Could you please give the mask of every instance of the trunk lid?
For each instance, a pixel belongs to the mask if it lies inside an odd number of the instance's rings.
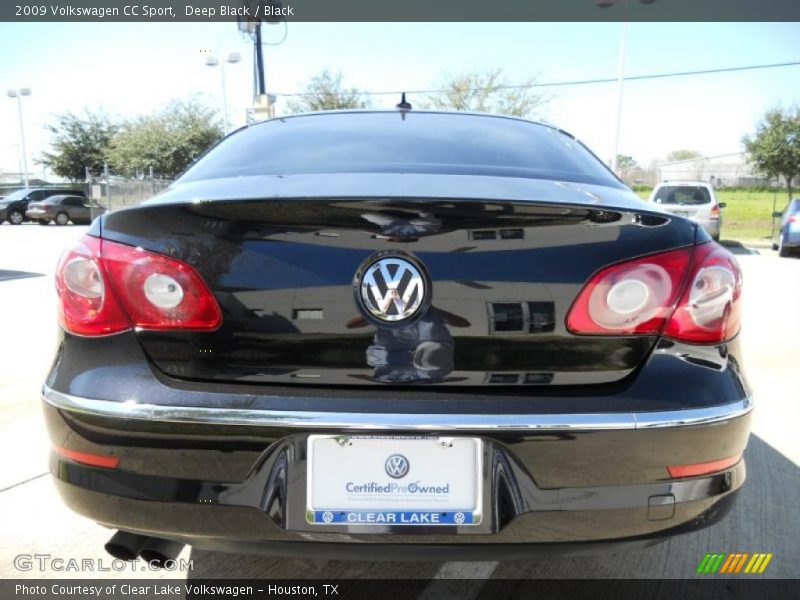
[[[689,222],[646,210],[629,192],[548,182],[529,183],[533,188],[504,200],[470,199],[468,180],[449,177],[459,183],[436,197],[407,196],[261,197],[252,192],[225,200],[207,189],[201,202],[185,187],[147,205],[105,216],[102,237],[174,256],[194,266],[215,294],[223,314],[223,326],[211,333],[138,331],[137,337],[152,362],[167,375],[184,379],[275,384],[336,385],[416,384],[475,386],[527,386],[592,385],[617,382],[632,374],[654,347],[656,336],[577,337],[565,329],[565,316],[585,282],[600,268],[633,257],[693,244],[694,228]],[[359,299],[360,273],[375,256],[406,257],[428,277],[425,304],[411,325],[381,323],[371,318]],[[397,186],[378,186],[401,195],[415,190],[413,183],[399,181]],[[514,198],[535,193],[541,200]]]

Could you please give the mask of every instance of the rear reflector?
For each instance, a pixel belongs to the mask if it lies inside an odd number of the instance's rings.
[[[86,336],[108,335],[134,328],[141,329],[206,331],[216,329],[221,323],[221,313],[216,300],[198,273],[189,265],[181,261],[141,249],[89,236],[85,236],[75,247],[63,254],[56,273],[56,286],[59,297],[59,320],[64,329],[74,334]]]
[[[682,478],[698,476],[723,471],[736,464],[741,460],[742,454],[741,453],[728,458],[715,461],[685,465],[669,466],[667,468],[671,478]]]
[[[120,461],[119,457],[82,452],[60,447],[54,447],[54,451],[59,455],[72,461],[91,466],[113,469],[117,468]]]
[[[724,248],[714,243],[705,243],[698,246],[660,253],[616,264],[601,270],[591,277],[576,299],[567,316],[566,325],[570,332],[583,335],[656,335],[661,333],[674,340],[692,343],[717,343],[731,339],[738,333],[740,325],[741,272],[735,258]]]

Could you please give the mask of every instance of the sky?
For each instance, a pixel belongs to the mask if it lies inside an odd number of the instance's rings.
[[[213,107],[222,109],[221,70],[204,65],[207,53],[241,52],[242,62],[227,66],[225,74],[229,117],[232,125],[242,125],[253,94],[252,46],[231,23],[0,23],[0,86],[3,90],[31,87],[32,95],[22,100],[29,172],[41,177],[43,168],[33,163],[48,146],[49,134],[44,127],[60,111],[102,110],[121,119],[159,109],[172,99],[197,96]],[[347,84],[366,90],[431,89],[446,75],[501,67],[512,84],[536,76],[541,83],[617,77],[623,27],[622,23],[291,23],[266,27],[266,42],[284,42],[264,47],[268,93],[300,92],[307,80],[325,68],[342,73]],[[676,149],[688,148],[713,156],[742,151],[741,136],[752,132],[759,118],[770,107],[800,105],[800,66],[782,68],[626,82],[624,86],[619,151],[646,165]],[[630,23],[627,30],[625,72],[627,76],[800,61],[800,23]],[[607,83],[542,88],[548,99],[538,118],[555,124],[577,136],[606,161],[613,155],[617,106],[617,84]],[[0,172],[20,170],[19,126],[16,101],[0,95]],[[391,108],[400,98],[374,96],[376,106]],[[279,101],[278,114],[285,108],[285,100]]]

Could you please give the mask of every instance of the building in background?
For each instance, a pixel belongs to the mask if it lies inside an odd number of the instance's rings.
[[[655,182],[674,181],[700,181],[712,183],[716,187],[749,187],[778,186],[783,184],[781,179],[772,179],[756,171],[755,165],[749,162],[746,152],[741,152],[711,157],[704,157],[668,163],[662,163],[655,166]]]

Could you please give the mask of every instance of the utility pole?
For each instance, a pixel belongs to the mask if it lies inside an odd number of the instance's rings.
[[[104,175],[106,183],[106,190],[107,196],[108,210],[111,211],[111,190],[110,179],[107,161],[104,161]]]
[[[618,160],[622,113],[625,62],[626,52],[626,41],[628,33],[629,14],[629,10],[632,0],[624,0],[623,10],[624,22],[620,45],[617,82],[617,109],[614,140],[614,151],[611,162],[611,168],[614,173],[618,175]],[[594,0],[595,5],[600,8],[609,8],[615,4],[618,0]],[[638,0],[639,4],[648,5],[652,4],[657,0]]]
[[[253,92],[254,99],[253,108],[248,111],[248,121],[257,120],[260,115],[272,116],[272,107],[275,97],[267,94],[264,54],[263,47],[264,46],[262,24],[277,24],[283,22],[286,28],[286,20],[281,16],[282,0],[248,0],[249,5],[254,7],[259,6],[261,10],[255,10],[259,14],[263,14],[265,17],[252,20],[241,18],[237,19],[237,24],[240,31],[251,38],[253,43],[254,63]],[[278,45],[284,41],[282,41],[268,45]]]
[[[614,149],[612,159],[612,171],[618,175],[619,166],[618,162],[623,100],[625,59],[625,49],[628,32],[628,22],[626,17],[623,27],[623,31],[620,44],[620,48],[618,68],[617,97],[617,108],[614,143]]]
[[[27,166],[27,161],[24,128],[22,106],[21,98],[24,96],[30,96],[32,91],[28,88],[21,88],[14,90],[8,90],[7,95],[9,98],[16,99],[17,103],[20,135],[20,145],[23,171],[21,175],[24,182],[25,189],[29,189],[29,182]]]
[[[259,21],[255,25],[254,39],[256,64],[257,86],[257,95],[262,95],[266,94],[266,88],[264,64],[261,27],[263,22]]]

